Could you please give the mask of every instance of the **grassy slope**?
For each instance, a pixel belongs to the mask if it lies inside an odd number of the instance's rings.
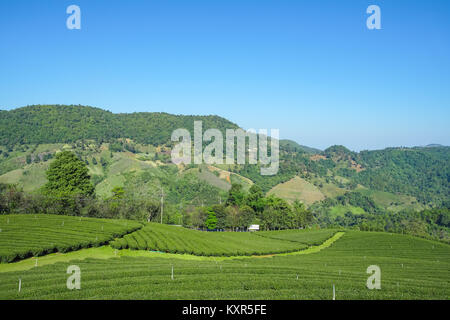
[[[47,181],[45,173],[48,167],[49,163],[48,161],[43,163],[33,163],[22,168],[10,171],[0,176],[0,183],[15,184],[23,188],[24,192],[32,192],[37,190],[44,185]]]
[[[209,170],[208,170],[204,165],[200,171],[199,168],[193,168],[183,171],[183,175],[184,174],[192,173],[197,176],[200,180],[205,182],[222,190],[227,191],[231,188],[231,184],[224,178],[213,173],[215,171]]]
[[[336,217],[336,216],[340,216],[343,217],[347,212],[351,212],[351,213],[356,215],[359,214],[364,214],[365,210],[360,207],[357,207],[349,205],[336,205],[338,206],[331,207],[329,212],[331,216]]]
[[[450,246],[441,243],[400,235],[349,231],[330,247],[317,253],[300,255],[296,254],[263,258],[215,259],[211,258],[195,259],[132,257],[121,257],[109,259],[89,259],[58,263],[23,271],[0,273],[0,298],[5,299],[270,299],[332,299],[332,285],[336,286],[336,299],[448,299],[450,295]],[[68,290],[65,285],[68,277],[66,271],[68,266],[76,264],[80,267],[82,274],[81,290]],[[369,275],[365,272],[370,265],[378,265],[381,269],[381,290],[368,290],[365,285]],[[19,277],[22,281],[22,290],[19,295],[17,288]],[[174,279],[170,279],[173,265]]]
[[[303,202],[307,205],[311,205],[313,203],[317,201],[323,200],[325,197],[321,191],[316,187],[312,184],[305,180],[299,177],[294,177],[294,178],[285,183],[279,184],[269,191],[269,194],[273,194],[290,202],[294,202],[295,200],[299,200]]]

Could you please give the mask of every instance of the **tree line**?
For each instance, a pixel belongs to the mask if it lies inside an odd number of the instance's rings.
[[[252,185],[247,193],[240,184],[233,184],[229,191],[227,201],[223,204],[218,204],[207,207],[200,207],[192,211],[185,214],[183,223],[186,226],[202,229],[213,230],[247,230],[250,225],[254,224],[259,225],[261,230],[278,230],[300,228],[304,228],[313,222],[313,217],[311,212],[305,207],[303,203],[296,201],[291,205],[284,200],[273,195],[265,196],[261,188],[256,185]]]

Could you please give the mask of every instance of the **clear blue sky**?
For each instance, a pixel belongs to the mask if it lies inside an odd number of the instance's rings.
[[[70,0],[39,1],[1,0],[0,8],[0,109],[10,109],[31,104],[79,104],[95,106],[115,112],[160,111],[178,114],[216,114],[227,118],[246,128],[279,128],[281,136],[309,146],[324,148],[334,144],[342,144],[354,150],[383,148],[389,146],[412,146],[433,143],[450,144],[450,1],[378,0],[309,1],[187,0],[130,1]],[[380,5],[382,30],[367,30],[366,25],[366,8],[372,4]],[[66,9],[71,3],[81,7],[81,30],[67,30],[66,25]]]

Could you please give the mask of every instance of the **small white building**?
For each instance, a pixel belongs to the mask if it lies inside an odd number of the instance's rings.
[[[260,227],[259,225],[249,225],[251,226],[247,229],[252,232],[257,231],[259,231]]]

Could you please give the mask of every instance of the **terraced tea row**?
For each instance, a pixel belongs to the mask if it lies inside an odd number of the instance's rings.
[[[124,257],[105,260],[91,259],[61,263],[35,268],[27,271],[0,273],[0,299],[234,299],[332,299],[332,286],[336,287],[336,299],[448,299],[450,295],[450,245],[399,235],[349,231],[330,247],[318,253],[303,255],[276,256],[267,258],[244,258],[224,260],[209,258],[198,260],[191,260],[172,258],[152,258]],[[68,290],[66,284],[68,276],[66,270],[69,265],[78,265],[81,271],[81,290]],[[368,275],[366,271],[369,265],[378,265],[381,270],[381,290],[369,290],[366,286]],[[18,293],[18,281],[20,277],[22,287]],[[172,280],[172,266],[174,271]]]
[[[307,248],[307,242],[303,243],[269,238],[246,232],[206,232],[188,229],[184,228],[153,223],[150,223],[143,228],[111,243],[112,247],[118,249],[124,249],[128,248],[133,249],[161,251],[165,252],[197,255],[204,256],[226,256],[259,255],[298,251]]]
[[[270,231],[264,231],[256,233],[259,236],[267,237],[268,238],[281,240],[298,242],[310,245],[318,245],[322,243],[327,239],[331,238],[338,230],[330,229],[325,229],[313,230],[307,229],[305,230],[292,230]]]
[[[1,262],[10,262],[32,256],[38,256],[53,252],[65,252],[93,246],[98,246],[106,243],[113,239],[134,231],[140,228],[143,225],[135,221],[87,218],[53,215],[0,215],[0,258]]]

